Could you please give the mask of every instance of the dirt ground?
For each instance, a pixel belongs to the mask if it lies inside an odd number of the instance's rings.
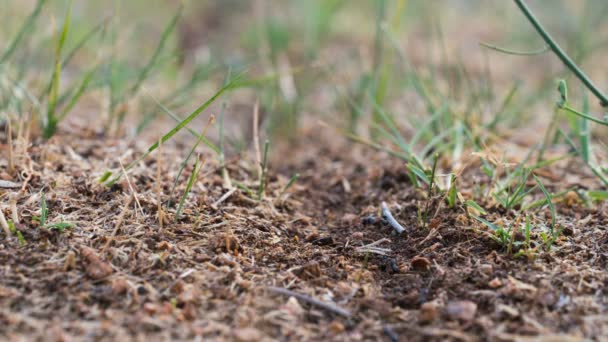
[[[5,217],[19,216],[17,227],[26,242],[22,247],[15,236],[0,242],[0,335],[6,340],[176,340],[181,339],[253,341],[262,340],[341,340],[570,341],[608,338],[607,289],[608,232],[605,208],[587,209],[573,198],[557,203],[560,224],[566,229],[551,253],[540,252],[535,258],[514,258],[490,238],[487,228],[469,219],[462,208],[448,209],[441,198],[426,199],[426,193],[414,189],[401,162],[352,143],[337,142],[312,129],[290,152],[293,157],[271,165],[266,200],[257,203],[239,189],[219,203],[226,191],[218,164],[212,155],[204,155],[205,164],[187,200],[181,217],[174,222],[175,209],[165,210],[163,227],[158,224],[157,157],[153,154],[110,189],[97,181],[106,168],[117,168],[119,159],[126,165],[144,150],[145,143],[101,138],[98,133],[82,128],[63,131],[49,142],[32,145],[27,152],[28,171],[22,175],[24,189],[1,189],[12,202],[4,210]],[[188,148],[174,142],[163,146],[161,162],[162,201],[166,202],[176,173]],[[235,157],[226,161],[233,180],[255,188],[254,165],[249,159]],[[45,193],[51,224],[63,221],[76,225],[62,232],[39,227],[41,192]],[[408,230],[399,236],[381,219],[380,202],[386,202],[397,220]],[[543,179],[552,191],[575,167],[545,170]],[[436,214],[426,227],[419,226],[418,207],[432,208]],[[472,184],[484,177],[471,170],[460,177]],[[302,176],[286,193],[280,193],[295,171]],[[491,211],[504,219],[518,219],[510,212]],[[178,185],[176,201],[185,189],[185,181]],[[15,180],[7,172],[1,178]],[[189,165],[184,178],[193,171]]]

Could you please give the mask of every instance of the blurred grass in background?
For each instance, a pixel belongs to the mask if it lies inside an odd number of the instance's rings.
[[[139,134],[158,119],[170,121],[149,95],[175,113],[190,112],[215,92],[229,75],[245,71],[247,82],[222,100],[227,104],[225,134],[231,148],[237,151],[249,146],[251,133],[250,118],[254,101],[260,100],[263,127],[271,137],[297,139],[298,129],[321,119],[351,138],[394,151],[403,158],[425,168],[432,153],[447,154],[455,164],[466,150],[481,150],[496,138],[524,132],[546,130],[545,141],[556,142],[560,139],[556,129],[563,129],[570,138],[577,136],[578,122],[553,115],[556,77],[571,77],[550,53],[536,56],[510,56],[479,46],[480,42],[520,51],[537,50],[545,45],[510,1],[443,0],[439,1],[408,0],[347,1],[341,0],[282,1],[274,0],[185,2],[181,13],[179,1],[148,0],[144,1],[75,1],[62,58],[70,57],[61,70],[57,102],[58,109],[71,108],[67,119],[85,122],[108,134]],[[2,50],[19,35],[14,52],[0,67],[1,86],[0,107],[3,116],[15,115],[43,122],[49,84],[52,79],[58,37],[66,17],[68,1],[42,0],[41,13],[24,29],[36,1],[2,1],[1,15]],[[573,1],[538,0],[529,2],[541,19],[579,64],[601,85],[607,84],[602,58],[608,44],[608,30],[603,22],[608,4],[603,0]],[[579,107],[584,103],[580,85],[572,79],[570,96]],[[606,144],[602,132],[593,131],[599,144]],[[593,101],[589,110],[597,112],[601,110]]]

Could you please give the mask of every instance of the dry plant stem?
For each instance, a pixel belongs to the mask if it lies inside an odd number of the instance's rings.
[[[157,155],[157,181],[156,179],[157,185],[157,203],[158,207],[157,209],[158,215],[159,225],[162,230],[163,226],[163,220],[162,203],[162,199],[161,195],[162,191],[161,171],[162,153],[162,136],[159,139],[159,145]]]
[[[7,237],[11,235],[11,232],[9,226],[7,222],[4,214],[2,210],[0,208],[0,225],[4,231]]]
[[[137,196],[137,194],[132,185],[129,178],[124,166],[120,160],[119,159],[119,163],[121,167],[122,171],[124,175],[132,195],[133,196],[136,203],[136,205],[139,209],[143,217],[144,215],[143,208],[142,208]]]
[[[231,189],[223,195],[215,202],[212,205],[213,208],[217,209],[217,206],[223,202],[233,194],[237,189],[238,188],[234,187]]]
[[[11,119],[7,117],[7,133],[8,155],[8,173],[12,175],[14,172],[13,145],[12,132],[12,128]]]
[[[115,227],[111,235],[108,239],[102,250],[101,255],[104,255],[109,247],[112,241],[114,241],[116,235],[117,235],[118,231],[122,225],[123,222],[126,214],[135,196],[132,194],[126,198],[125,203],[123,207],[123,209],[118,217],[116,222]]]
[[[16,194],[15,194],[10,197],[9,203],[11,211],[11,218],[13,222],[13,223],[17,224],[20,222],[17,207],[17,201]]]
[[[352,315],[349,311],[338,306],[332,303],[328,303],[324,302],[312,297],[302,294],[283,288],[279,287],[269,286],[268,288],[271,292],[295,298],[321,308],[328,311],[348,318],[352,317]]]
[[[5,189],[16,188],[20,188],[22,185],[19,183],[17,183],[9,181],[1,180],[0,178],[0,188]]]
[[[259,123],[259,102],[257,99],[254,106],[253,119],[253,141],[255,152],[257,164],[257,170],[259,177],[262,177],[262,162],[260,146],[259,141],[259,133],[258,129]]]
[[[381,203],[382,212],[382,216],[387,220],[389,225],[394,228],[397,233],[400,234],[407,230],[400,224],[399,224],[393,216],[385,202]]]

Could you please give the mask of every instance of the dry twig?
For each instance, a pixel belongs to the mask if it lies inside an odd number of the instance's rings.
[[[349,311],[338,306],[332,303],[324,302],[312,297],[289,290],[285,288],[270,286],[267,288],[272,292],[283,295],[295,298],[336,314],[349,318],[353,315]]]
[[[407,230],[400,224],[399,224],[393,216],[385,202],[381,203],[382,212],[382,216],[387,220],[389,225],[394,228],[397,233],[400,234]]]

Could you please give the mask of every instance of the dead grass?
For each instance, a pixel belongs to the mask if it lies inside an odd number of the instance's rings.
[[[266,201],[257,202],[238,190],[215,208],[211,205],[226,193],[219,165],[209,157],[185,204],[181,220],[160,228],[157,217],[157,158],[149,158],[128,172],[132,190],[125,180],[108,189],[98,183],[96,171],[133,159],[144,149],[119,139],[101,142],[95,134],[85,131],[79,135],[63,134],[42,145],[35,144],[28,149],[33,168],[27,191],[5,190],[16,197],[20,223],[16,226],[28,243],[20,247],[16,238],[5,239],[0,249],[2,269],[0,292],[2,334],[7,338],[71,338],[120,340],[136,338],[175,339],[203,338],[253,340],[283,336],[290,339],[317,340],[389,339],[393,336],[409,340],[522,340],[524,336],[553,335],[566,339],[600,338],[607,335],[606,306],[606,217],[603,209],[585,209],[575,202],[558,204],[560,219],[567,229],[553,253],[541,253],[533,260],[510,257],[484,233],[484,227],[467,219],[461,210],[442,210],[425,229],[418,228],[416,210],[425,193],[414,190],[400,171],[402,166],[367,150],[328,142],[318,145],[304,143],[293,152],[299,157],[283,164],[285,177],[271,168]],[[162,145],[162,192],[164,202],[183,153],[172,144]],[[254,163],[234,158],[227,163],[232,178],[245,184],[256,184]],[[46,194],[50,222],[65,221],[76,225],[62,233],[37,226],[41,190]],[[392,228],[379,219],[381,201],[386,201],[401,224],[412,229],[411,234],[395,235]],[[277,197],[293,168],[301,170],[301,179],[285,196]],[[386,255],[359,248],[376,242]],[[299,295],[290,297],[276,288],[288,289]],[[137,193],[142,209],[135,206],[132,191]],[[176,209],[166,209],[168,223]],[[6,217],[13,214],[4,206]],[[307,138],[319,141],[319,135]]]

